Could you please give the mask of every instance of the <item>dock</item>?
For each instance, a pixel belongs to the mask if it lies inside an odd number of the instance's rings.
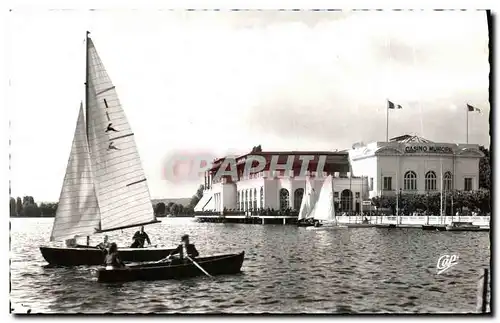
[[[441,231],[446,230],[446,226],[459,219],[457,217],[447,216],[440,217],[440,216],[367,216],[337,216],[336,219],[339,224],[345,225],[351,228],[368,228],[372,227],[381,228],[418,228],[426,230]],[[297,215],[291,215],[274,216],[264,215],[243,215],[199,214],[194,216],[198,222],[215,223],[233,223],[256,224],[271,224],[294,225],[297,223]],[[489,227],[490,223],[490,217],[486,216],[461,216],[460,221],[473,223],[475,225]],[[368,223],[363,223],[364,218],[368,219]]]

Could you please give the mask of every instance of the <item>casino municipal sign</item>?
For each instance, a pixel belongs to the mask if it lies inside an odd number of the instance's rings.
[[[409,146],[405,146],[405,152],[408,153],[433,153],[440,154],[438,153],[445,154],[453,154],[453,149],[450,147],[444,146],[424,145],[413,145]]]

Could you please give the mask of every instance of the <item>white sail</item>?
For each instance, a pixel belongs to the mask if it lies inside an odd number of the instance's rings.
[[[306,179],[306,188],[301,204],[298,217],[298,220],[300,220],[308,218],[310,213],[312,210],[317,199],[317,194],[312,181],[311,182],[311,178]]]
[[[82,106],[81,106],[78,118],[71,151],[61,192],[51,235],[50,240],[61,240],[78,236],[85,236],[94,233],[95,229],[99,227],[100,217],[99,211],[91,170],[91,163],[87,141],[86,128]]]
[[[87,48],[88,52],[87,91],[87,122],[89,137],[89,145],[93,163],[92,168],[94,172],[97,196],[101,214],[101,231],[107,231],[156,222],[148,187],[135,142],[134,136],[118,98],[117,93],[100,59],[91,39],[88,39]]]
[[[314,205],[312,210],[309,216],[317,220],[324,221],[333,221],[335,218],[335,214],[333,196],[332,176],[330,174],[325,180],[322,185],[319,195],[318,199]]]

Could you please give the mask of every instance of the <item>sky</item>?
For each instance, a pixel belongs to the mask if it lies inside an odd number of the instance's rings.
[[[10,86],[8,90],[8,114],[10,122],[12,196],[31,195],[37,201],[57,201],[66,169],[80,103],[84,99],[85,55],[84,37],[88,30],[114,84],[133,131],[153,198],[189,197],[194,194],[200,181],[170,182],[163,177],[166,160],[174,153],[225,155],[246,153],[260,144],[264,150],[330,150],[350,148],[354,142],[385,141],[387,98],[404,108],[389,111],[389,137],[413,133],[436,142],[465,143],[466,102],[480,109],[482,113],[469,113],[469,143],[489,145],[489,86],[488,35],[486,15],[483,11],[455,12],[299,12],[257,11],[247,12],[120,10],[85,11],[24,11],[10,12],[8,26],[7,66]]]

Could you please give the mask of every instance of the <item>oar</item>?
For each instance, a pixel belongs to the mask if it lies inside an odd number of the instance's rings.
[[[188,259],[196,266],[205,274],[209,277],[212,277],[208,272],[204,270],[201,266],[190,257],[187,254],[186,257]]]

